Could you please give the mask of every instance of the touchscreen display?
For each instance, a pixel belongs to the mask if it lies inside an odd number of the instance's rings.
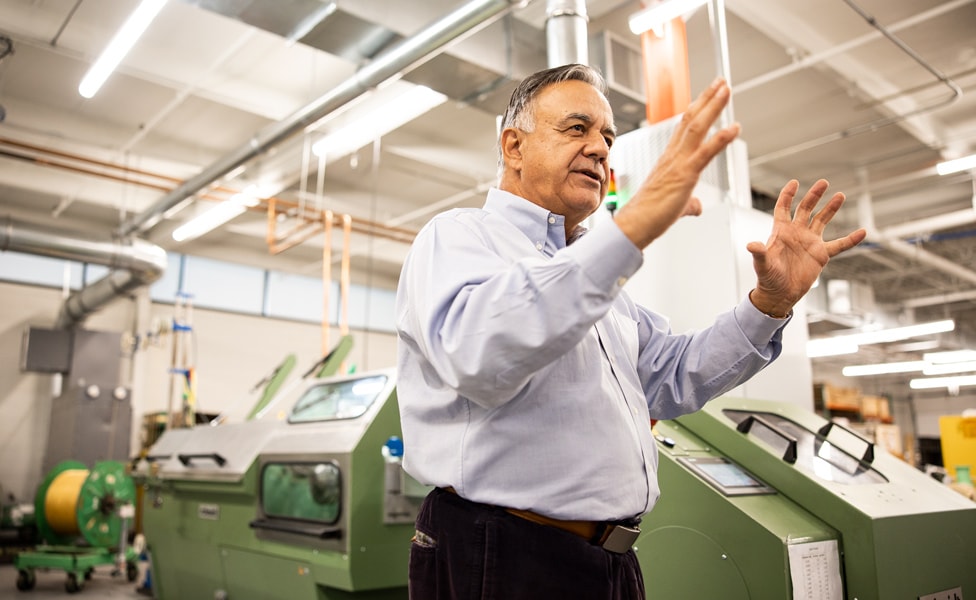
[[[730,487],[759,487],[763,485],[760,482],[753,478],[736,465],[724,462],[716,462],[714,463],[698,463],[698,466],[710,477],[717,481],[720,485]]]
[[[743,468],[723,457],[678,457],[678,462],[685,465],[713,487],[728,496],[764,494],[776,493],[775,490],[753,476]]]

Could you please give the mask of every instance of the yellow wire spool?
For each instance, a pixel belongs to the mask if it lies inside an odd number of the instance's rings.
[[[98,461],[90,471],[85,464],[77,461],[62,461],[49,473],[35,495],[35,514],[38,531],[46,542],[53,545],[70,545],[82,538],[93,547],[111,547],[119,544],[125,522],[130,515],[123,516],[122,507],[135,506],[136,496],[134,483],[125,470],[125,465],[116,461]]]
[[[80,534],[77,516],[77,506],[81,489],[89,475],[89,471],[85,469],[73,469],[60,472],[53,480],[48,489],[44,504],[44,514],[50,527],[58,534],[65,536]]]

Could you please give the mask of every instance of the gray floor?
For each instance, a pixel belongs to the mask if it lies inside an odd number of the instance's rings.
[[[22,600],[49,600],[70,598],[74,600],[123,600],[136,599],[145,600],[151,596],[137,592],[137,588],[143,581],[145,563],[140,563],[140,575],[134,583],[128,581],[124,574],[112,576],[113,567],[109,565],[96,567],[91,579],[86,581],[81,591],[70,594],[65,590],[66,573],[61,570],[36,571],[36,585],[31,591],[18,591],[16,584],[18,576],[17,570],[11,563],[0,564],[0,599]]]

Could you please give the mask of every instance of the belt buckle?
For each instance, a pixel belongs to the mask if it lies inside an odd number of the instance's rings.
[[[638,526],[630,527],[618,524],[611,527],[610,531],[601,547],[611,552],[622,554],[628,552],[633,546],[640,534],[640,530]]]

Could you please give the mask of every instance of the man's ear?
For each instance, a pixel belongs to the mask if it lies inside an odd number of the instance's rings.
[[[522,137],[521,133],[518,129],[510,127],[503,130],[501,134],[500,144],[504,161],[507,166],[517,171],[521,169],[522,155],[521,149],[522,145]]]

